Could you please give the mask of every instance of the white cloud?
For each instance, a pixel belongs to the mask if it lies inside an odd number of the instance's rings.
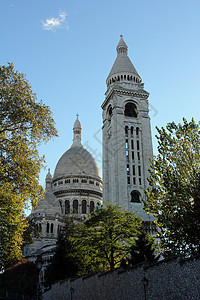
[[[68,30],[69,30],[69,25],[68,27],[66,19],[67,15],[65,12],[61,12],[57,18],[53,18],[47,19],[44,21],[42,21],[42,26],[44,30],[56,31],[56,30],[60,28],[64,28]]]

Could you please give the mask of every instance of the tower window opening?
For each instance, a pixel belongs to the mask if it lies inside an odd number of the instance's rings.
[[[127,175],[130,175],[130,171],[129,164],[127,164]]]
[[[141,203],[140,202],[140,195],[139,191],[133,190],[131,193],[131,202]]]
[[[82,179],[81,182],[83,183],[87,183],[87,180],[86,179]]]
[[[141,166],[138,166],[138,175],[141,176]]]
[[[77,179],[73,179],[73,183],[78,183],[80,181]]]
[[[139,144],[139,140],[137,140],[137,150],[140,150]]]
[[[62,202],[60,199],[59,202],[61,209],[61,213],[63,213]]]
[[[132,160],[134,160],[134,151],[132,151]]]
[[[137,152],[137,156],[139,162],[140,160],[140,152]]]
[[[128,149],[128,139],[126,139],[126,149]]]
[[[139,180],[139,185],[142,185],[142,182],[140,177]]]
[[[136,131],[136,136],[139,136],[139,128],[137,126]]]
[[[131,136],[133,136],[133,129],[135,128],[131,127]]]
[[[89,180],[90,185],[91,184],[94,184],[94,181],[93,180]]]
[[[100,183],[96,182],[96,186],[99,186],[99,184]]]
[[[74,200],[73,203],[73,213],[78,213],[78,200]]]
[[[129,160],[129,152],[130,151],[126,150],[126,158],[128,162]]]
[[[133,174],[135,177],[135,165],[133,165]]]
[[[125,135],[128,136],[128,126],[126,126],[125,129]]]
[[[65,214],[69,214],[70,212],[70,202],[71,201],[67,200],[65,202]]]
[[[134,149],[134,142],[135,141],[131,140],[131,149]]]
[[[65,182],[66,183],[70,183],[70,179],[66,179]]]
[[[135,75],[134,77],[134,83],[135,81]]]
[[[131,74],[130,79],[132,82],[132,76]]]
[[[126,80],[126,75],[124,75],[124,80]]]
[[[119,77],[118,75],[117,80],[120,81],[120,76]]]
[[[123,75],[121,75],[121,80],[123,80]]]
[[[137,178],[133,177],[133,182],[134,186],[136,183],[136,179]]]
[[[94,210],[94,201],[90,201],[90,212],[91,214]]]
[[[125,116],[137,118],[137,108],[135,104],[133,103],[128,103],[125,105],[125,109],[124,114]]]
[[[55,224],[51,223],[51,233],[53,233],[53,229],[54,225]]]
[[[47,223],[47,225],[46,232],[49,233],[49,223]]]
[[[127,183],[130,184],[130,177],[127,177]]]
[[[129,76],[128,74],[127,79],[129,82]]]
[[[109,110],[109,114],[111,117],[112,113],[112,107],[110,105]]]
[[[82,214],[86,214],[86,210],[87,204],[86,200],[82,200]]]

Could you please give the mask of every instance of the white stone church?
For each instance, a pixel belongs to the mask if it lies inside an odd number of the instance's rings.
[[[128,55],[128,48],[121,35],[120,41],[117,46],[117,57],[108,76],[106,81],[107,85],[106,97],[102,104],[103,114],[103,181],[102,181],[98,165],[92,155],[83,147],[81,137],[82,130],[78,115],[73,127],[73,142],[71,148],[64,153],[59,160],[56,166],[53,176],[48,172],[46,179],[46,198],[39,201],[37,209],[32,211],[30,218],[36,222],[41,230],[41,236],[38,238],[33,238],[33,243],[24,249],[24,255],[34,260],[38,259],[38,254],[46,264],[56,244],[58,233],[64,226],[64,216],[75,213],[84,219],[97,208],[103,205],[103,201],[114,203],[129,211],[135,211],[137,215],[143,219],[143,223],[148,233],[152,234],[155,228],[152,217],[144,212],[143,207],[142,200],[145,196],[143,191],[148,187],[147,176],[148,178],[149,160],[153,155],[148,102],[149,93],[144,90],[144,85],[141,78],[132,63]]]

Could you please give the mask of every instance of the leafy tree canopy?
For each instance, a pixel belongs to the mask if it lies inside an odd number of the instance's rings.
[[[73,277],[100,271],[107,271],[119,266],[122,259],[125,258],[130,251],[130,247],[138,236],[141,229],[141,219],[137,218],[133,212],[129,213],[117,205],[107,204],[106,207],[98,209],[90,215],[86,221],[67,219],[67,224],[64,232],[60,235],[54,257],[52,260],[52,264],[47,268],[47,283],[52,283],[52,282],[60,279]]]
[[[161,240],[165,255],[176,255],[180,254],[189,255],[198,253],[200,249],[200,162],[200,123],[196,124],[193,118],[190,123],[183,119],[183,124],[168,123],[166,128],[157,129],[158,133],[157,137],[158,143],[158,155],[154,157],[151,163],[149,182],[151,187],[146,190],[147,201],[145,204],[147,212],[153,213],[156,218],[159,229]]]
[[[41,101],[36,103],[36,96],[33,92],[30,85],[23,74],[18,73],[14,68],[14,64],[8,64],[8,66],[0,66],[0,232],[0,268],[6,268],[20,259],[21,254],[22,234],[26,226],[24,219],[24,210],[31,201],[34,206],[43,195],[43,190],[39,183],[39,174],[44,162],[44,157],[40,157],[38,150],[38,146],[57,135],[50,109]]]
[[[156,248],[155,243],[153,237],[148,235],[143,232],[142,231],[138,238],[135,242],[135,244],[130,247],[130,251],[128,256],[129,256],[128,260],[128,264],[133,266],[139,263],[147,262],[152,263],[158,261],[158,260],[160,256],[157,254],[156,253]]]
[[[124,210],[119,206],[110,204],[106,204],[106,206],[97,210],[91,214],[84,224],[79,225],[79,233],[80,239],[79,244],[79,254],[82,248],[82,252],[84,255],[86,264],[85,271],[89,269],[96,271],[104,271],[111,270],[120,265],[120,261],[125,257],[129,251],[129,247],[133,244],[141,229],[141,219],[136,217],[135,213],[131,212],[130,213]]]

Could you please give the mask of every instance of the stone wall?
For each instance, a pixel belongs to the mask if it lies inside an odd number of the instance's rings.
[[[46,291],[43,295],[43,300],[61,300],[65,299],[74,300],[130,300],[128,299],[135,300],[139,299],[152,300],[172,299],[176,300],[191,299],[200,299],[200,256],[199,256],[188,259],[175,258],[170,260],[164,260],[151,266],[145,265],[141,265],[133,268],[121,269],[117,269],[112,272],[108,272],[103,274],[96,274],[89,276],[81,277],[77,279],[58,282],[54,284],[50,290]]]

